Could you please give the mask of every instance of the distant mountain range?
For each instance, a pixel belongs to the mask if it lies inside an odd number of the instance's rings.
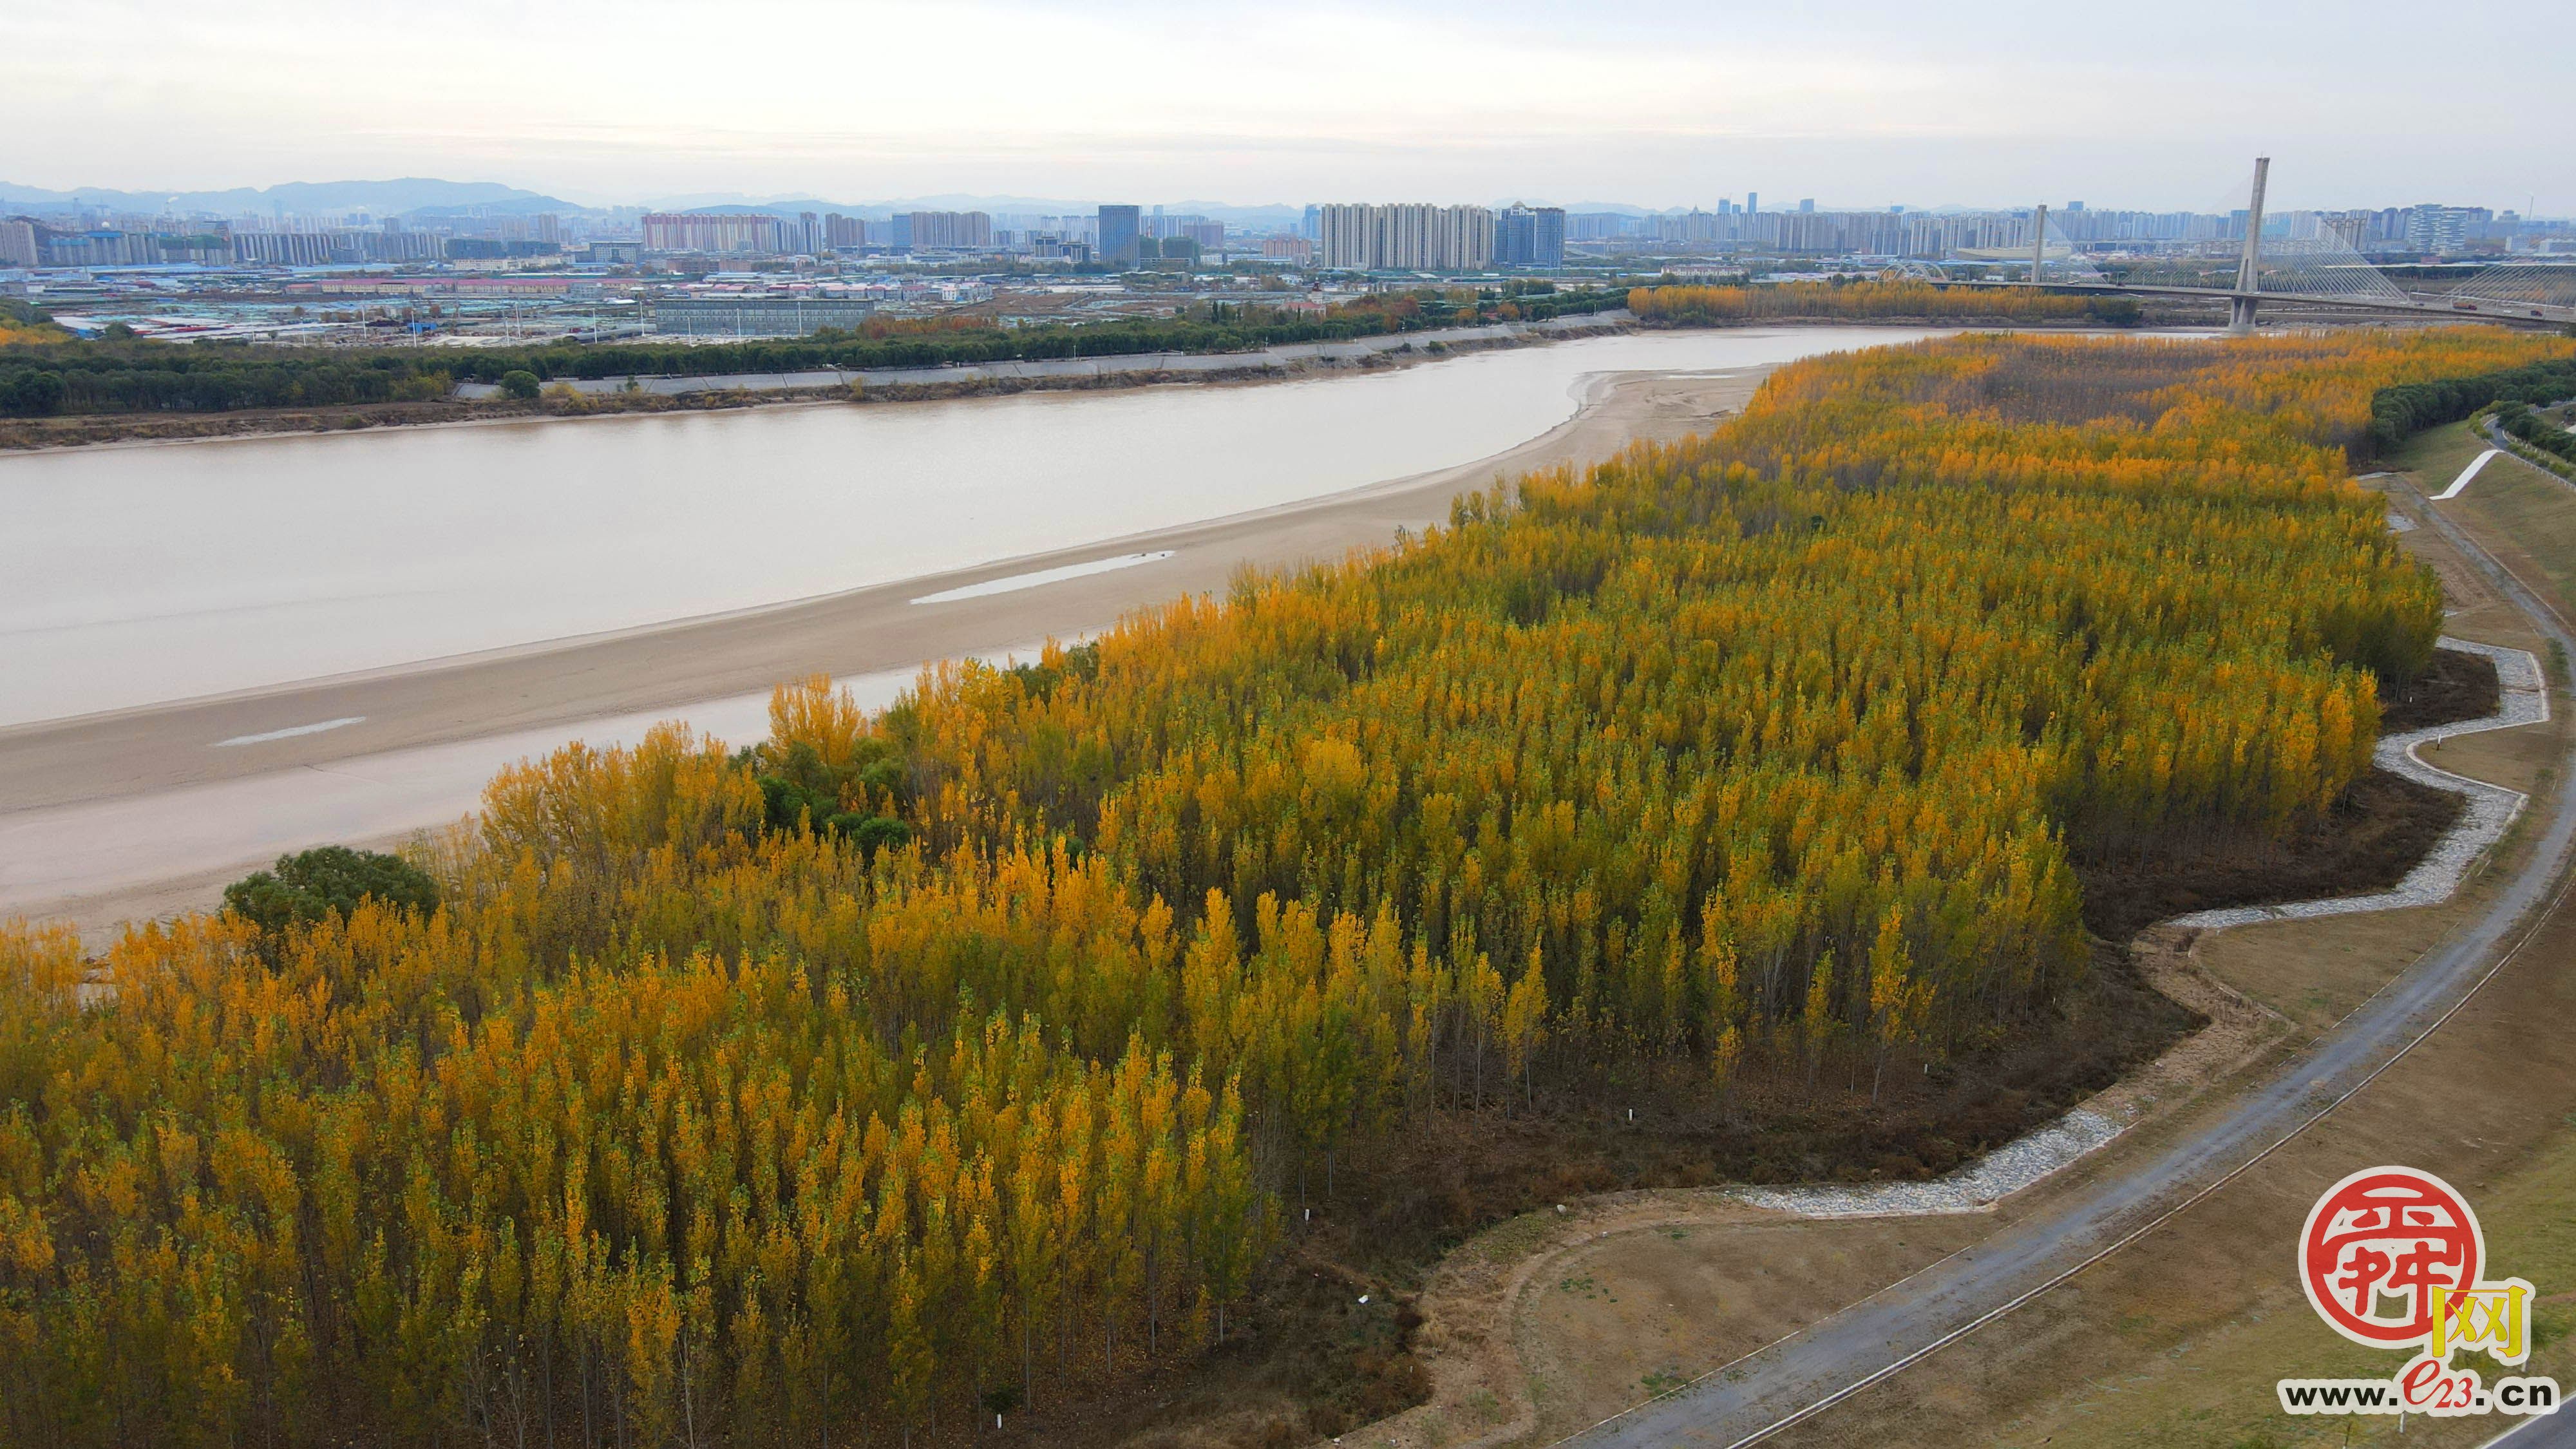
[[[258,188],[163,192],[92,188],[59,191],[0,182],[0,210],[55,212],[91,206],[122,212],[158,213],[165,210],[219,214],[327,214],[363,211],[379,216],[441,216],[476,210],[509,214],[605,210],[494,182],[455,182],[430,177],[373,181],[293,182]],[[852,203],[791,194],[691,193],[656,197],[645,203],[650,209],[680,212],[754,212],[792,217],[801,212],[836,212],[881,220],[903,211],[934,210],[1040,215],[1084,214],[1097,209],[1097,201],[1010,195],[943,194]],[[1301,204],[1238,205],[1205,201],[1162,202],[1165,213],[1204,216],[1245,230],[1292,225],[1303,216]],[[1635,217],[1676,214],[1612,201],[1567,204],[1572,212],[1610,212]]]
[[[656,210],[695,213],[754,213],[792,217],[802,212],[836,212],[878,221],[908,211],[967,211],[1019,215],[1080,215],[1095,212],[1101,201],[1005,195],[944,194],[863,202],[832,201],[810,196],[753,196],[723,193],[700,193],[656,198],[649,204]],[[1241,228],[1293,224],[1302,216],[1303,206],[1280,203],[1249,206],[1200,201],[1160,202],[1162,211],[1176,215],[1198,215]],[[1151,211],[1155,203],[1140,203]]]
[[[377,181],[293,182],[260,188],[243,187],[211,191],[133,191],[110,188],[83,188],[61,191],[0,182],[0,207],[53,211],[91,205],[126,212],[158,213],[166,208],[180,212],[304,214],[362,211],[388,216],[418,211],[480,208],[507,213],[582,210],[575,204],[553,197],[492,182],[455,182],[431,178],[403,178]]]
[[[377,181],[291,182],[266,187],[189,191],[147,191],[100,187],[55,190],[0,181],[0,209],[58,212],[87,207],[152,214],[165,210],[219,214],[326,214],[362,211],[380,216],[443,215],[475,210],[500,213],[577,212],[606,210],[499,183],[403,178]],[[946,194],[852,203],[794,194],[761,196],[715,192],[654,197],[643,204],[651,209],[680,212],[753,212],[790,216],[805,211],[835,211],[878,219],[910,210],[962,210],[1049,215],[1089,213],[1098,202],[1005,195]],[[1249,207],[1186,201],[1163,208],[1177,214],[1198,214],[1240,225],[1296,220],[1303,208],[1283,203]]]

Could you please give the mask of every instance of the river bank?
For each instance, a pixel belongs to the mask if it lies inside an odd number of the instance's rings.
[[[0,456],[0,499],[14,525],[0,534],[0,629],[0,727],[203,698],[755,610],[1299,504],[1501,456],[1573,417],[1597,374],[1729,372],[1924,334],[1871,329],[1752,329],[1607,336],[1473,354],[1439,367],[1341,371],[1272,385],[1055,392],[858,407],[833,404],[233,440],[219,446],[132,448]]]
[[[1764,319],[1722,327],[1643,325],[1624,309],[1539,322],[1423,330],[1326,343],[1287,344],[1251,353],[1176,353],[891,369],[819,369],[805,372],[563,380],[535,400],[506,399],[493,384],[461,383],[449,398],[213,413],[100,414],[0,420],[0,454],[47,453],[247,438],[403,429],[474,427],[605,416],[912,402],[1057,391],[1099,392],[1182,386],[1239,386],[1281,383],[1367,370],[1403,368],[1485,352],[1620,334],[1814,327],[1871,328],[1910,332],[1961,325],[1936,319]],[[2100,331],[2099,323],[2023,324],[1977,323],[1984,330]]]
[[[1597,463],[1636,441],[1667,442],[1705,430],[1746,402],[1773,367],[1755,363],[1713,374],[1610,374],[1592,378],[1573,416],[1539,436],[1487,458],[1297,502],[761,608],[190,700],[0,729],[0,912],[73,920],[85,930],[212,904],[223,884],[282,850],[331,841],[377,841],[456,818],[473,807],[485,778],[508,762],[646,715],[692,720],[732,734],[757,713],[743,702],[779,681],[818,671],[858,679],[1104,628],[1129,611],[1188,593],[1220,592],[1239,568],[1284,568],[1386,543],[1400,530],[1440,523],[1458,492],[1528,470]],[[1030,576],[1137,554],[1165,555],[1140,564],[1017,587]]]
[[[913,402],[1043,391],[1082,391],[1286,381],[1349,370],[1410,366],[1451,356],[1620,333],[1637,327],[1633,317],[1623,310],[1536,322],[1433,329],[1331,342],[1287,344],[1244,353],[1156,353],[885,369],[817,369],[799,372],[559,379],[539,399],[510,399],[495,384],[460,382],[450,396],[439,399],[211,413],[90,414],[0,421],[0,451],[48,452],[262,436],[363,431],[376,428],[456,427],[592,416],[851,403]]]

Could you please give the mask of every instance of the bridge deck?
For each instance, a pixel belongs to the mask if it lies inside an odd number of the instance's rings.
[[[2129,283],[1995,280],[1987,281],[1955,280],[1940,285],[1991,288],[2038,288],[2049,291],[2144,296],[2170,296],[2210,301],[2308,304],[2401,314],[2558,323],[2576,322],[2576,307],[2482,298],[2410,298],[2403,301],[2321,294]]]

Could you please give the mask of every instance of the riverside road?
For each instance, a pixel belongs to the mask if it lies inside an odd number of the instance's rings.
[[[2383,991],[2217,1119],[1978,1244],[1666,1397],[1638,1406],[1566,1441],[1592,1449],[1676,1445],[1741,1446],[1763,1440],[1914,1364],[2071,1277],[2125,1241],[2162,1222],[2312,1123],[2411,1048],[2505,960],[2558,892],[2576,836],[2576,772],[2564,772],[2546,797],[2532,801],[2549,816],[2536,847],[2484,913],[2415,963]],[[2542,633],[2576,656],[2576,640],[2555,616],[2449,520],[2427,506],[2422,513],[2442,535],[2478,564]],[[2513,1449],[2576,1444],[2576,1415],[2557,1415],[2513,1437]]]

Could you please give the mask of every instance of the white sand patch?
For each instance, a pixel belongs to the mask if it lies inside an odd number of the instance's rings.
[[[236,747],[317,734],[364,722],[366,716],[350,716],[258,733],[237,736],[214,742],[212,748]]]
[[[1094,560],[990,580],[913,598],[909,602],[915,605],[934,604],[1003,594],[1086,576],[1153,563],[1174,557],[1176,550],[1165,549]]]

